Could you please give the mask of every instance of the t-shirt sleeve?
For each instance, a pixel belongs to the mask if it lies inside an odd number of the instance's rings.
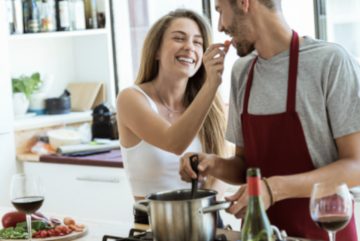
[[[231,82],[230,95],[228,115],[228,120],[226,132],[226,139],[230,142],[234,143],[237,146],[243,147],[243,140],[241,122],[240,116],[242,111],[242,106],[240,106],[241,101],[239,100],[240,96],[240,86],[239,88],[240,83],[239,78],[240,78],[239,74],[237,70],[239,63],[235,63],[233,69],[232,68]]]
[[[328,79],[326,90],[326,106],[330,124],[332,129],[334,138],[341,137],[356,132],[360,131],[360,67],[358,62],[343,49],[341,48],[335,56],[330,69]]]

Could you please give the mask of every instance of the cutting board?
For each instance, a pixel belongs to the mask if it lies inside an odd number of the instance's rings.
[[[32,241],[69,241],[77,239],[86,235],[88,231],[88,228],[84,227],[86,228],[81,232],[73,232],[69,234],[64,236],[50,237],[42,239],[36,238],[35,240],[33,237]],[[0,241],[15,241],[13,240],[19,241],[23,240],[25,241],[28,239],[0,239]]]

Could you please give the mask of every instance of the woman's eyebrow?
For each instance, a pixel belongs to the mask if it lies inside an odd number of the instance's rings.
[[[184,32],[180,30],[176,30],[171,32],[173,34],[177,34],[186,35],[184,36],[188,35]],[[201,38],[203,37],[199,34],[195,34],[197,35],[195,35],[193,36],[197,38]]]

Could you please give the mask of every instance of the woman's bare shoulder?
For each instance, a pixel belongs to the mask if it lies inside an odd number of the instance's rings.
[[[145,95],[138,90],[137,90],[133,87],[128,87],[119,92],[119,93],[117,97],[117,108],[119,112],[128,111],[126,110],[134,111],[134,109],[136,109],[140,107],[148,106],[150,107],[148,100],[147,100]],[[142,89],[143,89],[142,86],[138,86]]]

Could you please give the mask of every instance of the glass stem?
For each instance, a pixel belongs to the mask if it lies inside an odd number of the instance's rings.
[[[30,214],[26,214],[27,229],[28,231],[28,240],[31,241],[32,239],[32,233],[31,220],[31,216]]]
[[[328,231],[329,239],[329,241],[336,241],[336,232],[334,231]]]

